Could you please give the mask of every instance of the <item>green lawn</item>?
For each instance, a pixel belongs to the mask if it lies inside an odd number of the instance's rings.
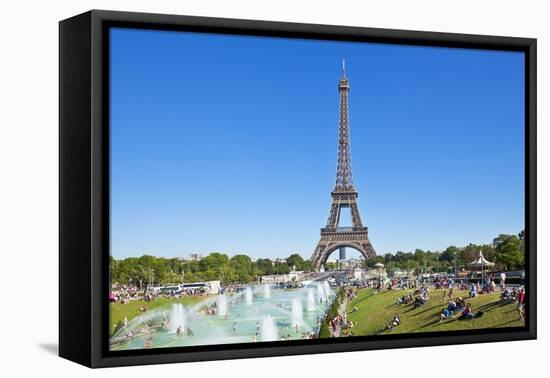
[[[184,297],[180,299],[172,298],[157,298],[156,300],[148,302],[141,300],[133,300],[126,304],[116,303],[110,303],[110,334],[112,334],[117,323],[126,317],[129,320],[143,313],[139,309],[146,305],[148,310],[150,310],[173,303],[181,303],[184,305],[192,305],[207,298],[203,296],[193,296],[189,297]]]
[[[446,320],[442,323],[439,322],[439,314],[446,305],[443,301],[443,290],[431,290],[430,295],[431,299],[424,305],[418,308],[414,309],[412,304],[404,305],[396,304],[397,298],[409,294],[413,290],[386,291],[378,292],[372,289],[361,289],[359,293],[348,305],[348,318],[358,323],[352,328],[353,335],[369,335],[378,334],[446,331],[485,328],[512,327],[523,326],[525,322],[520,319],[515,303],[500,303],[500,293],[485,295],[480,295],[475,298],[469,299],[466,291],[454,290],[454,297],[462,296],[468,302],[472,302],[473,312],[483,311],[483,317],[470,320]],[[384,324],[391,321],[397,313],[400,317],[401,325],[392,329],[385,329]],[[355,306],[359,310],[350,313]]]

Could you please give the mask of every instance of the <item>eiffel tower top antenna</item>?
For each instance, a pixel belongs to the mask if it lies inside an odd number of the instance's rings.
[[[344,79],[345,77],[345,58],[343,58],[342,61],[342,72]]]

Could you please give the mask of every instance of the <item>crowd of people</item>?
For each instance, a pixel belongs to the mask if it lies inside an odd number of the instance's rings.
[[[192,296],[205,296],[209,294],[209,289],[205,287],[175,288],[160,290],[155,290],[146,288],[144,289],[140,289],[136,286],[126,285],[117,285],[112,287],[109,293],[109,299],[110,303],[118,303],[125,304],[133,300],[142,300],[148,302],[153,301],[158,298],[178,298]]]
[[[109,294],[109,299],[110,303],[118,302],[123,304],[127,303],[131,300],[143,299],[144,293],[140,291],[137,287],[133,286],[119,285],[120,286],[113,287]]]
[[[396,305],[411,305],[415,308],[423,306],[426,302],[430,300],[430,286],[436,290],[444,290],[443,299],[445,306],[439,314],[439,321],[442,322],[448,320],[470,320],[482,317],[484,314],[482,310],[474,311],[473,307],[471,302],[467,302],[461,297],[456,298],[454,294],[455,290],[467,290],[468,294],[468,298],[476,298],[480,293],[487,294],[494,293],[497,287],[494,274],[488,274],[484,280],[468,282],[457,282],[452,278],[440,278],[436,277],[432,282],[427,283],[419,281],[393,279],[388,282],[385,288],[388,290],[397,290],[409,288],[415,288],[412,292],[397,298]],[[501,297],[501,301],[516,302],[521,318],[525,318],[525,290],[523,286],[510,288],[506,286],[506,276],[504,272],[499,275],[499,285],[502,291]],[[391,328],[399,326],[401,322],[399,315],[395,315],[393,319],[386,323],[386,328]],[[356,310],[352,308],[352,313]]]
[[[413,292],[408,294],[409,295],[404,295],[398,298],[396,302],[399,305],[407,305],[412,303],[414,308],[420,307],[426,303],[430,298],[430,290],[428,285],[422,285],[414,289]]]
[[[151,288],[147,287],[141,290],[138,286],[132,285],[118,285],[113,285],[109,293],[109,299],[110,303],[120,303],[125,304],[133,300],[137,300],[152,301],[158,298],[177,298],[193,296],[206,296],[211,294],[210,288],[206,286],[202,287],[188,287],[177,285],[173,287]],[[245,284],[229,284],[219,287],[219,293],[235,293],[244,290],[247,285]]]
[[[443,308],[440,314],[440,322],[447,320],[463,318],[461,319],[473,319],[475,315],[472,309],[471,303],[466,303],[464,299],[461,297],[454,299],[451,294],[449,297],[447,294],[446,299],[448,300],[446,308]],[[482,315],[481,311],[479,316]]]
[[[346,308],[348,302],[357,297],[359,288],[357,287],[344,287],[342,293],[342,302],[337,314],[331,318],[326,317],[325,319],[328,327],[333,337],[342,337],[353,336],[352,328],[356,325],[351,319],[347,319]],[[353,313],[359,309],[355,307],[348,313]],[[319,322],[319,329],[321,324]]]
[[[519,314],[522,319],[525,319],[525,313],[526,295],[524,286],[520,286],[519,288],[513,287],[515,288],[507,288],[502,292],[501,296],[501,300],[505,302],[512,302],[516,304]]]

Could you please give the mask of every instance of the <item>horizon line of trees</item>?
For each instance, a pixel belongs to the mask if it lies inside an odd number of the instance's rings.
[[[224,253],[214,252],[199,260],[184,261],[179,258],[169,258],[146,255],[117,260],[110,256],[110,283],[131,284],[141,287],[151,284],[172,284],[218,280],[224,284],[254,282],[262,275],[287,274],[293,268],[299,271],[312,271],[312,266],[310,261],[295,253],[287,257],[284,262],[263,258],[253,261],[248,255],[238,254],[231,257]],[[500,234],[489,244],[470,244],[462,248],[450,245],[443,252],[417,249],[413,252],[398,251],[394,254],[387,253],[367,260],[363,260],[362,267],[371,268],[378,263],[384,264],[387,271],[405,270],[409,271],[413,270],[417,274],[423,273],[452,272],[456,270],[467,269],[469,263],[475,260],[480,250],[487,260],[495,263],[494,270],[520,270],[524,268],[525,260],[525,234],[523,230],[518,235]],[[336,263],[326,263],[326,270],[337,269]]]

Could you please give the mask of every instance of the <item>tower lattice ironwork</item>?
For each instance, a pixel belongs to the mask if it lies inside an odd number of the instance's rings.
[[[338,149],[335,186],[332,192],[332,203],[326,227],[321,228],[321,237],[311,258],[312,266],[318,270],[325,264],[330,254],[337,250],[349,247],[358,251],[367,259],[374,257],[376,253],[368,237],[368,228],[362,224],[357,203],[358,193],[355,189],[352,174],[350,142],[350,134],[348,108],[348,101],[350,86],[345,71],[345,62],[343,62],[342,75],[338,86],[340,102],[338,140]],[[350,208],[352,227],[339,227],[341,208]]]

